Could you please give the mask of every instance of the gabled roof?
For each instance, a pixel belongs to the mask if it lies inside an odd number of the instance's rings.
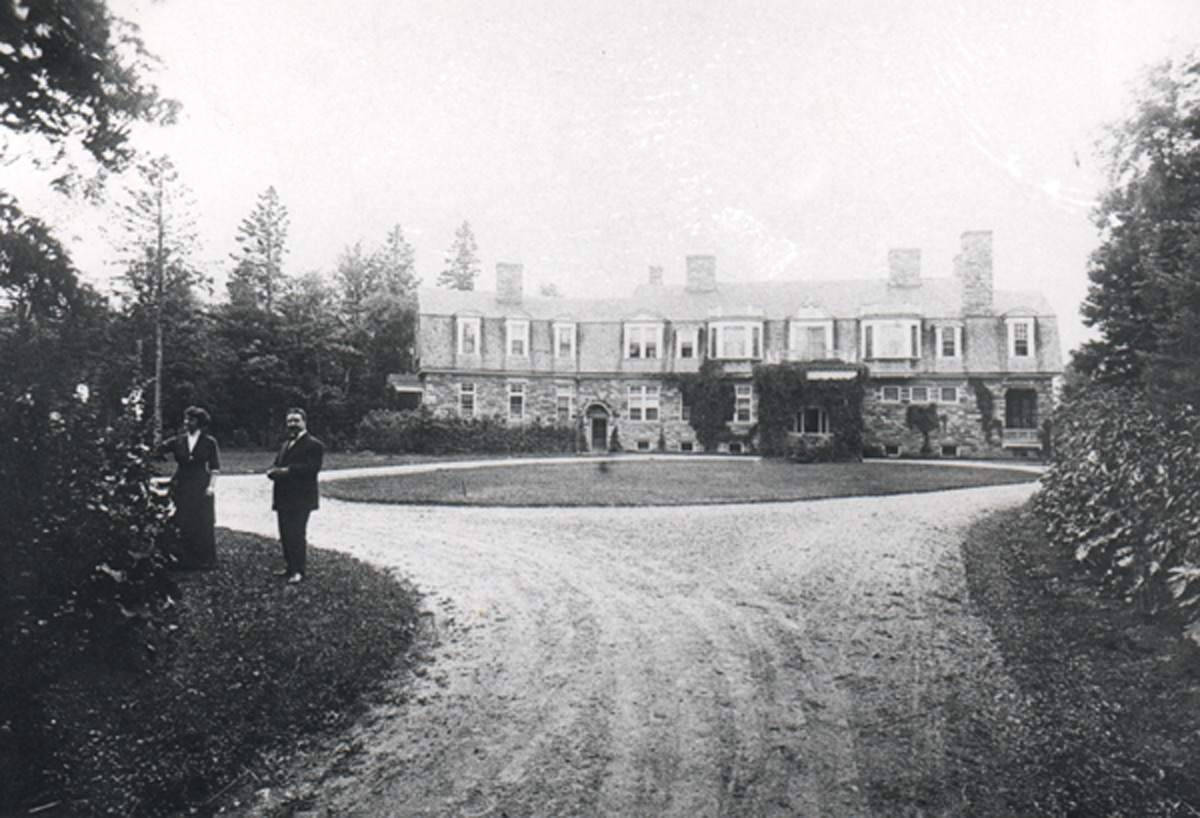
[[[961,282],[952,278],[925,278],[916,286],[891,287],[885,279],[810,281],[723,282],[710,292],[692,292],[681,286],[641,285],[625,297],[592,299],[528,297],[517,303],[498,301],[494,293],[426,288],[419,291],[420,313],[438,315],[473,313],[488,317],[527,316],[535,320],[550,320],[568,315],[579,321],[624,321],[654,313],[674,322],[706,321],[713,317],[756,315],[775,320],[824,313],[833,318],[856,318],[864,315],[904,314],[925,318],[948,318],[962,314]],[[1039,292],[996,290],[991,314],[1002,315],[1013,309],[1037,315],[1054,315],[1048,300]]]

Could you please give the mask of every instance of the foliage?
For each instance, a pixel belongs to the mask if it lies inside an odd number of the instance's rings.
[[[375,410],[368,414],[359,426],[358,443],[360,448],[383,452],[400,452],[430,454],[476,453],[543,453],[576,451],[578,434],[575,425],[556,425],[536,423],[509,424],[502,420],[486,418],[437,417],[426,409],[410,411]]]
[[[1165,401],[1200,402],[1200,56],[1195,54],[1181,61],[1162,64],[1149,73],[1136,106],[1128,118],[1113,127],[1105,147],[1109,166],[1109,183],[1094,216],[1103,242],[1090,259],[1090,289],[1083,307],[1085,322],[1099,330],[1099,339],[1086,343],[1075,357],[1075,365],[1087,376],[1108,383],[1143,386]]]
[[[469,222],[465,221],[456,232],[454,242],[448,252],[443,270],[438,274],[437,285],[442,288],[473,291],[480,272],[480,263],[477,256],[478,248]]]
[[[846,381],[808,380],[810,366],[802,364],[757,365],[754,370],[754,386],[758,399],[758,429],[760,450],[767,456],[784,456],[803,462],[823,460],[859,460],[862,455],[862,426],[861,413],[866,377],[865,370],[859,370],[854,378]],[[806,407],[822,408],[828,413],[832,436],[828,441],[792,441],[788,433],[798,412]]]
[[[987,444],[991,446],[994,442],[993,436],[1002,429],[1002,424],[995,416],[995,397],[982,379],[971,378],[969,384],[975,393],[977,405],[980,413],[980,425]]]
[[[1108,586],[1152,612],[1176,607],[1192,611],[1200,595],[1200,447],[1200,417],[1184,408],[1167,408],[1134,389],[1093,386],[1060,409],[1054,421],[1055,441],[1053,460],[1037,499],[1037,508],[1045,519],[1052,539],[1098,572]]]
[[[389,574],[343,555],[316,549],[310,552],[311,582],[293,590],[271,575],[276,551],[262,538],[218,531],[219,566],[215,570],[177,575],[182,591],[165,628],[160,629],[153,673],[130,672],[58,645],[55,681],[38,692],[49,717],[30,725],[44,745],[27,760],[40,761],[50,775],[40,791],[0,799],[0,812],[7,815],[56,800],[62,802],[56,814],[169,816],[218,812],[220,792],[251,772],[271,774],[271,754],[293,750],[298,743],[350,725],[374,692],[407,661],[417,625],[417,595]],[[16,782],[15,767],[5,766],[6,780]]]
[[[922,445],[920,455],[929,455],[932,451],[930,440],[931,434],[940,428],[940,419],[938,415],[936,405],[931,404],[927,405],[909,404],[906,410],[906,424],[908,428],[916,430],[922,434]]]
[[[132,26],[109,13],[103,0],[59,0],[55,2],[7,3],[0,5],[0,71],[0,126],[19,134],[35,134],[59,146],[78,139],[91,156],[105,168],[115,169],[129,158],[128,125],[137,120],[166,122],[173,118],[177,104],[160,99],[156,88],[144,79],[149,70],[150,58]]]
[[[697,441],[708,451],[715,451],[719,443],[729,441],[733,436],[728,424],[734,416],[736,405],[735,389],[732,382],[725,377],[721,365],[713,361],[705,361],[697,373],[679,373],[667,376],[667,382],[679,390],[684,403],[690,410],[689,423],[695,431]]]
[[[283,260],[287,250],[287,238],[289,227],[288,210],[282,203],[273,185],[259,196],[254,209],[240,224],[237,235],[240,251],[232,257],[235,263],[227,285],[231,303],[241,307],[249,307],[271,315],[275,311],[283,277]]]

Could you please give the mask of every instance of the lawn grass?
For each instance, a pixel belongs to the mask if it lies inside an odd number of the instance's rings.
[[[1051,815],[1196,816],[1200,808],[1200,650],[1181,636],[1181,621],[1173,616],[1153,617],[1099,590],[1099,579],[1084,572],[1068,550],[1048,542],[1042,522],[1031,511],[1013,510],[988,516],[971,529],[961,546],[972,603],[995,637],[1006,669],[1019,686],[1019,711],[1012,722],[986,726],[1002,751],[988,763],[996,765],[995,775],[987,776],[993,796],[1005,795],[1012,815]],[[969,735],[982,729],[975,712],[963,715],[962,732]]]
[[[312,549],[305,583],[292,587],[271,574],[281,563],[277,542],[221,529],[218,533],[219,568],[177,575],[180,594],[171,616],[157,635],[154,660],[119,665],[60,646],[60,664],[42,701],[53,755],[41,759],[42,790],[25,796],[20,813],[43,806],[42,815],[102,814],[156,816],[211,813],[213,800],[227,787],[253,777],[255,763],[262,755],[349,724],[386,680],[403,668],[417,628],[417,593],[391,575],[339,553]]]
[[[498,459],[509,459],[509,455],[435,455],[378,453],[367,451],[346,452],[326,450],[322,467],[326,470],[426,463],[444,461]],[[222,474],[250,474],[263,473],[271,465],[276,454],[275,450],[222,448],[220,454]],[[164,464],[164,473],[169,474],[174,468],[173,464]]]
[[[624,506],[679,505],[783,501],[918,492],[1032,481],[1038,476],[1027,471],[966,466],[948,467],[918,463],[868,461],[860,463],[798,464],[783,461],[737,458],[658,461],[633,457],[626,459],[453,469],[409,474],[364,477],[328,482],[322,490],[329,496],[350,501],[423,504],[525,506]]]

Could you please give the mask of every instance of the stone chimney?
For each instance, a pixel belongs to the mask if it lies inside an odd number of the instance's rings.
[[[973,315],[990,314],[993,306],[993,276],[992,231],[965,231],[961,237],[961,252],[954,260],[955,275],[960,281],[962,288],[963,309],[966,314]]]
[[[687,264],[686,279],[686,288],[687,292],[702,293],[713,292],[716,288],[716,257],[709,255],[689,255],[686,260]]]
[[[920,285],[921,281],[920,277],[921,255],[920,249],[891,249],[888,255],[889,287],[912,287]]]
[[[663,267],[659,266],[649,266],[649,285],[657,287],[662,286],[663,282]]]
[[[497,290],[496,297],[498,301],[508,303],[520,303],[523,299],[523,264],[497,263],[496,274]]]

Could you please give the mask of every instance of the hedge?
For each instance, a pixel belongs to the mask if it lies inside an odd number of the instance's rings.
[[[392,453],[447,454],[467,453],[480,454],[576,452],[581,448],[580,430],[574,425],[551,425],[538,422],[510,424],[500,419],[441,417],[420,410],[376,410],[366,416],[358,427],[358,446],[362,449]]]
[[[1034,506],[1043,516],[1054,541],[1072,550],[1077,560],[1097,571],[1107,585],[1148,612],[1178,611],[1194,616],[1193,609],[1200,596],[1200,417],[1188,407],[1170,409],[1153,404],[1138,392],[1092,387],[1071,398],[1055,415],[1053,458]]]

